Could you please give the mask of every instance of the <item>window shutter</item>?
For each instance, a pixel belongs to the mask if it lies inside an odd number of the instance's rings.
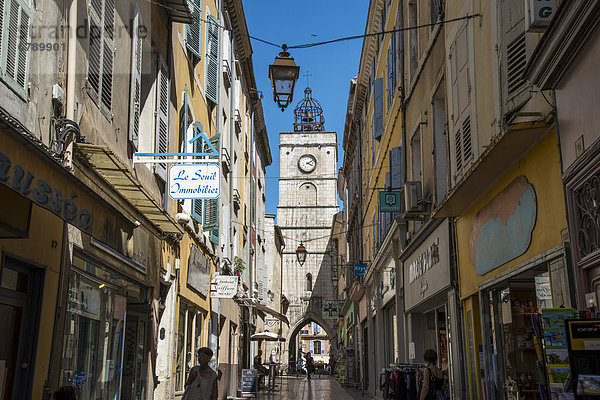
[[[214,199],[204,199],[204,212],[203,231],[210,231],[210,240],[217,245],[219,242],[218,232],[219,228],[219,203],[218,198]],[[220,135],[213,135],[210,139],[212,145],[220,152]],[[207,153],[211,151],[208,145],[204,143],[203,152]],[[214,159],[219,157],[214,157],[210,156]]]
[[[325,342],[321,340],[320,342],[321,354],[324,354],[325,352],[324,343]]]
[[[394,191],[399,191],[402,186],[404,182],[403,165],[403,157],[402,146],[391,148],[390,153],[390,169],[391,173],[390,180],[390,185]],[[400,213],[394,213],[392,217],[396,217],[400,215]]]
[[[168,118],[169,110],[169,97],[170,83],[168,67],[161,55],[159,55],[158,66],[158,72],[156,84],[156,127],[155,150],[158,153],[166,153],[168,150],[168,126],[169,122]],[[167,177],[167,163],[160,163],[156,165],[156,174],[166,181]],[[159,156],[160,159],[165,159],[165,156]]]
[[[214,103],[218,103],[219,68],[219,47],[220,27],[217,19],[209,15],[208,20],[206,33],[207,35],[207,45],[206,52],[207,50],[206,65],[206,97]]]
[[[103,46],[102,69],[102,87],[101,102],[108,111],[112,110],[113,73],[114,59],[114,0],[104,0],[104,23]]]
[[[192,12],[193,22],[190,24],[186,25],[186,46],[189,51],[194,55],[200,59],[201,57],[201,34],[202,12],[202,4],[201,0],[188,0],[188,4]]]
[[[314,341],[310,341],[310,353],[313,354],[314,354]]]
[[[139,10],[136,6],[133,22],[132,55],[131,53],[131,78],[130,101],[129,139],[132,143],[135,150],[137,150],[139,142],[139,134],[141,107],[141,82],[142,60],[142,37],[139,33],[139,29],[142,25],[141,18]]]
[[[109,113],[112,109],[112,91],[113,75],[114,53],[114,0],[90,0],[89,15],[90,25],[88,59],[88,83],[91,97],[99,106]]]
[[[383,78],[379,78],[375,80],[374,90],[375,94],[374,99],[374,123],[375,131],[374,138],[379,141],[383,133],[384,126],[383,115]]]
[[[392,85],[392,78],[393,74],[391,62],[392,60],[392,47],[391,44],[388,48],[386,64],[386,74],[387,80],[386,85],[387,103],[387,107],[388,111],[391,103],[391,96],[393,92]]]
[[[27,90],[30,55],[27,45],[30,41],[32,9],[29,7],[28,3],[22,0],[2,0],[0,6],[0,75],[5,82],[10,87],[22,97],[27,97]]]
[[[459,31],[455,40],[450,49],[450,66],[452,98],[452,106],[451,123],[453,136],[454,152],[454,158],[456,170],[454,178],[455,180],[462,175],[468,166],[468,162],[473,159],[471,119],[471,91],[469,77],[469,65],[468,48],[467,25],[465,24]]]
[[[197,222],[202,223],[203,209],[203,205],[204,201],[201,199],[192,199],[192,216]],[[202,140],[198,139],[193,144],[193,153],[203,153],[203,144]],[[201,122],[194,122],[194,132],[193,137],[196,137],[203,129]]]

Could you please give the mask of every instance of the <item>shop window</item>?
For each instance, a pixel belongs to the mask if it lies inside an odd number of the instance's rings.
[[[498,373],[498,380],[501,384],[500,391],[509,397],[513,396],[530,398],[534,399],[539,398],[539,385],[546,385],[546,378],[539,373],[546,370],[545,361],[542,355],[542,342],[536,333],[540,331],[539,316],[543,309],[553,307],[552,292],[549,270],[552,261],[506,280],[486,292],[487,306],[488,310],[487,317],[489,321],[490,338],[488,355],[492,358],[486,361],[491,365],[497,365]]]
[[[205,315],[195,310],[182,301],[179,308],[179,317],[177,337],[177,361],[175,375],[175,391],[183,391],[185,381],[192,367],[197,364],[196,353],[198,348],[202,347],[202,335],[205,318]]]
[[[137,398],[145,397],[145,373],[148,360],[145,348],[145,340],[148,322],[147,315],[147,289],[112,270],[75,254],[69,279],[68,302],[66,312],[66,321],[60,377],[62,385],[70,385],[77,388],[80,398],[91,398],[101,400],[105,400],[122,397]]]

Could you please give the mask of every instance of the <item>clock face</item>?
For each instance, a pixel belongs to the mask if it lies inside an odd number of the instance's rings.
[[[308,155],[304,155],[300,157],[298,162],[298,166],[300,170],[306,173],[309,173],[313,171],[316,167],[316,161],[315,157],[309,154]]]

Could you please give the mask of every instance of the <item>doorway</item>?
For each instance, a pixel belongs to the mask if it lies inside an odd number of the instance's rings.
[[[3,321],[4,329],[0,329],[0,377],[5,378],[0,381],[0,399],[4,400],[17,399],[31,399],[31,394],[34,365],[39,325],[39,317],[43,277],[44,271],[14,259],[6,257],[0,275],[0,321]]]
[[[141,400],[146,398],[146,359],[147,313],[144,312],[147,307],[147,304],[128,304],[125,328],[125,342],[122,381],[121,400]]]

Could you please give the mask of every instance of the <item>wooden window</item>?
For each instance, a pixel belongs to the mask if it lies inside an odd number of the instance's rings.
[[[142,57],[142,50],[143,46],[142,35],[139,34],[142,22],[138,7],[136,5],[133,21],[133,32],[131,56],[131,72],[130,95],[129,126],[129,138],[134,149],[137,150],[139,145],[140,119],[141,111]]]
[[[30,50],[29,49],[31,30],[32,9],[28,0],[0,0],[0,77],[10,88],[23,98],[27,98],[27,90],[29,75]]]
[[[168,68],[163,58],[159,54],[158,61],[156,87],[156,104],[155,108],[156,116],[155,153],[164,153],[168,152],[169,130],[169,101],[170,81]],[[166,182],[167,179],[167,163],[157,163],[155,173]],[[160,159],[165,159],[165,156],[159,156]]]
[[[209,15],[207,20],[206,29],[207,42],[206,51],[206,73],[205,90],[206,98],[216,104],[218,103],[219,83],[219,52],[220,30],[219,20]]]
[[[88,92],[91,97],[108,118],[112,118],[113,75],[115,50],[114,45],[114,36],[115,26],[114,17],[115,11],[114,0],[90,0],[89,11],[89,37],[88,60]]]
[[[201,37],[202,15],[202,0],[188,0],[189,9],[192,11],[193,23],[186,25],[185,31],[186,41],[186,47],[196,61],[200,60],[201,56]]]

